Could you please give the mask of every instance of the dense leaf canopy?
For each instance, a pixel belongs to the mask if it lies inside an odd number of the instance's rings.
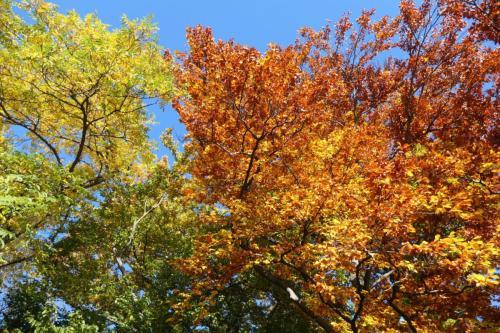
[[[0,0],[0,277],[2,281],[0,329],[9,332],[493,332],[498,326],[499,193],[498,68],[499,5],[494,1],[437,0],[401,1],[399,16],[374,19],[374,10],[367,10],[354,20],[347,16],[321,30],[302,29],[295,43],[286,47],[270,44],[265,52],[230,41],[215,40],[210,28],[198,26],[187,29],[188,52],[172,54],[158,46],[156,28],[149,20],[122,19],[122,25],[112,30],[93,14],[82,18],[75,12],[60,14],[54,5],[41,1]],[[170,157],[156,157],[147,131],[152,118],[148,106],[173,104],[188,132],[180,147],[167,128],[161,139]]]

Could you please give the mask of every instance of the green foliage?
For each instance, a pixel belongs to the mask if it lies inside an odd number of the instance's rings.
[[[65,237],[54,245],[39,262],[39,272],[51,280],[51,287],[70,304],[92,304],[100,316],[119,327],[120,331],[162,331],[170,326],[166,321],[170,315],[167,311],[169,300],[167,295],[172,295],[173,290],[186,288],[188,280],[169,263],[169,259],[186,256],[190,250],[190,240],[196,231],[194,225],[196,218],[193,208],[182,202],[180,191],[184,178],[175,171],[168,169],[165,165],[159,164],[146,181],[127,185],[116,183],[103,190],[101,206],[81,212],[80,220],[68,225],[63,233],[77,237]]]
[[[0,153],[0,260],[5,264],[5,256],[9,259],[16,258],[16,255],[31,255],[30,250],[26,249],[35,234],[42,227],[56,226],[60,214],[62,214],[75,204],[77,198],[85,195],[85,190],[78,185],[80,180],[59,166],[40,155],[12,151],[12,149],[8,148]]]
[[[57,305],[58,301],[49,297],[50,291],[46,289],[42,283],[35,281],[27,281],[23,279],[19,282],[15,288],[11,288],[8,293],[5,302],[7,306],[5,311],[2,313],[3,319],[0,328],[6,331],[15,333],[20,332],[61,333],[84,333],[99,332],[99,327],[94,324],[87,324],[83,316],[79,310],[73,311],[63,308],[64,304],[59,300],[59,305]]]
[[[249,274],[237,277],[217,295],[213,304],[208,309],[209,314],[202,320],[202,325],[207,327],[211,332],[320,332],[319,327],[303,316],[297,315],[288,294],[270,286],[259,275]]]

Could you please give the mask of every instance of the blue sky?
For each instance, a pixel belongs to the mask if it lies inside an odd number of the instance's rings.
[[[192,1],[164,0],[74,0],[52,0],[63,13],[73,9],[82,15],[95,11],[102,21],[113,26],[119,26],[121,17],[124,13],[130,18],[140,18],[151,15],[159,28],[160,44],[171,51],[178,50],[186,51],[185,28],[199,24],[212,27],[216,39],[233,39],[237,42],[251,46],[263,51],[270,42],[285,46],[293,42],[297,36],[297,30],[305,26],[319,29],[325,25],[328,20],[337,21],[344,13],[349,12],[356,16],[364,9],[377,8],[376,16],[395,15],[398,11],[399,0],[355,0],[351,1],[339,0],[309,0],[305,1],[291,0],[259,0],[243,1],[233,0]],[[175,136],[181,139],[185,132],[175,113],[170,107],[164,112],[153,110],[158,125],[152,126],[150,135],[156,141],[166,127],[173,127]],[[164,153],[163,148],[159,153]]]

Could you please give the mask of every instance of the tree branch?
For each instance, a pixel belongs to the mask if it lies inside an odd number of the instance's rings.
[[[327,318],[321,317],[316,314],[310,309],[297,297],[290,297],[292,303],[296,305],[299,310],[305,315],[316,322],[319,326],[323,328],[325,332],[330,333],[334,333],[335,331]],[[270,272],[260,265],[255,265],[255,271],[265,279],[273,285],[277,287],[283,291],[291,295],[290,291],[291,289],[281,280],[273,276]]]

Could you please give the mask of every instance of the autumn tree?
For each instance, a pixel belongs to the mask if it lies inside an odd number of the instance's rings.
[[[98,293],[107,301],[118,293],[125,298],[131,295],[124,282],[116,282],[121,274],[116,262],[128,263],[122,257],[131,252],[137,235],[141,235],[143,225],[132,224],[140,218],[131,214],[126,221],[117,217],[113,220],[122,230],[112,229],[107,220],[112,211],[106,201],[122,199],[120,193],[133,184],[142,182],[154,167],[153,144],[146,135],[151,117],[148,106],[159,103],[159,97],[167,101],[174,91],[170,74],[172,64],[164,61],[161,48],[157,42],[156,28],[149,20],[133,21],[123,18],[121,27],[112,30],[93,14],[83,18],[74,12],[60,14],[54,5],[41,1],[22,2],[2,0],[0,6],[0,269],[6,308],[2,308],[1,329],[31,331],[35,329],[54,330],[53,326],[66,325],[71,332],[77,326],[90,332],[111,324],[105,315],[106,306],[98,316],[86,310],[82,303]],[[63,320],[54,322],[57,312],[53,312],[56,298],[73,309]],[[149,202],[157,199],[140,197],[144,201],[122,200],[140,211],[149,206]],[[93,276],[103,279],[113,290],[106,290],[89,287]],[[163,188],[159,187],[148,195],[159,197]],[[85,298],[75,291],[78,286],[87,293]],[[68,274],[81,278],[71,280]],[[75,284],[68,288],[67,280]],[[122,314],[116,310],[118,321]]]
[[[126,181],[135,177],[134,171],[152,161],[151,144],[147,137],[149,116],[145,108],[159,97],[168,99],[173,90],[169,74],[171,65],[162,60],[161,50],[156,42],[155,27],[148,21],[131,21],[123,17],[123,26],[112,31],[92,14],[81,19],[74,11],[66,15],[58,13],[54,5],[42,1],[20,2],[2,1],[0,47],[0,118],[3,141],[10,136],[9,145],[19,147],[24,144],[28,151],[38,154],[39,163],[20,156],[8,158],[2,153],[2,167],[5,177],[4,186],[17,182],[16,187],[32,186],[18,177],[38,177],[34,182],[43,183],[36,186],[40,192],[34,196],[85,198],[70,187],[76,186],[90,194],[97,186],[113,179]],[[3,237],[9,235],[10,246],[17,249],[24,236],[52,225],[55,229],[71,220],[76,208],[65,212],[61,200],[44,213],[12,215],[4,200],[14,200],[10,192],[16,189],[2,190],[2,219]],[[14,6],[31,16],[33,23],[26,23],[13,12]],[[56,178],[45,176],[42,165],[50,165]],[[52,187],[50,193],[42,195],[44,186]],[[32,196],[24,193],[26,201]],[[54,208],[61,211],[49,211]]]
[[[373,11],[365,11],[354,23],[346,16],[333,26],[317,32],[304,28],[296,43],[285,48],[271,43],[265,52],[230,41],[215,41],[209,28],[197,27],[188,29],[189,53],[180,56],[181,67],[176,74],[176,83],[188,93],[176,99],[174,106],[188,130],[186,152],[193,157],[189,170],[194,182],[184,192],[201,203],[213,205],[220,210],[202,215],[201,222],[210,230],[196,240],[194,254],[187,260],[178,261],[179,268],[197,278],[195,288],[184,298],[212,304],[220,298],[219,290],[249,273],[257,275],[278,291],[274,295],[327,332],[362,331],[465,331],[492,330],[498,323],[498,310],[492,302],[498,291],[498,165],[498,51],[491,42],[498,39],[498,10],[495,3],[446,0],[415,2],[404,0],[397,17],[373,20]],[[179,303],[179,308],[189,308],[188,303]]]

